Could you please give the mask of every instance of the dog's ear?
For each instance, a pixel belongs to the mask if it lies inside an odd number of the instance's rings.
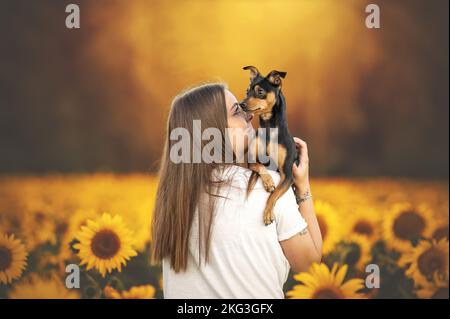
[[[278,86],[281,84],[281,79],[286,77],[287,72],[274,70],[270,72],[266,77],[269,81],[270,82],[275,85]]]
[[[253,81],[254,78],[260,74],[257,68],[253,66],[246,66],[242,68],[245,70],[250,70],[250,81]]]

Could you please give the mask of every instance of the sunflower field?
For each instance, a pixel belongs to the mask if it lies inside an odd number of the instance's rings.
[[[87,175],[8,176],[0,177],[0,298],[163,298],[161,267],[150,264],[150,224],[158,178],[150,175],[91,174]],[[324,240],[324,256],[321,264],[314,264],[307,273],[291,274],[285,287],[286,298],[449,298],[449,248],[448,239],[449,195],[448,182],[382,178],[370,179],[327,179],[312,180],[315,208]],[[66,267],[70,264],[80,265],[80,289],[66,289]],[[380,271],[380,288],[368,289],[365,285],[367,264],[376,264]]]

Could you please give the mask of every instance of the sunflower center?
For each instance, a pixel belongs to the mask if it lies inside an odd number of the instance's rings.
[[[91,247],[93,254],[99,258],[104,259],[108,259],[114,257],[120,249],[120,240],[116,233],[110,230],[105,229],[100,231],[92,238]]]
[[[404,211],[395,221],[393,227],[394,232],[397,237],[405,240],[409,240],[417,238],[421,235],[425,227],[425,220],[419,215],[413,211]]]
[[[449,238],[449,227],[447,226],[443,226],[438,228],[433,232],[433,236],[431,236],[435,239],[440,240],[444,238]]]
[[[56,227],[56,230],[57,234],[63,234],[67,231],[68,227],[68,224],[63,222],[62,223],[58,223]]]
[[[346,255],[345,262],[351,265],[353,265],[357,264],[361,257],[361,248],[358,244],[354,243],[351,243],[349,249],[350,247],[348,254]]]
[[[34,217],[35,217],[35,221],[39,223],[44,222],[45,218],[45,214],[42,212],[37,212]]]
[[[336,289],[332,287],[323,287],[325,288],[320,288],[314,292],[312,299],[343,299],[343,296],[341,292]]]
[[[326,223],[322,216],[318,215],[317,214],[317,219],[321,233],[323,241],[326,237],[328,228]]]
[[[365,220],[359,220],[354,226],[353,231],[356,233],[368,236],[372,236],[374,232],[374,231],[373,227],[371,223]]]
[[[435,248],[431,248],[419,256],[418,261],[418,267],[420,272],[425,276],[429,276],[433,275],[436,271],[440,270],[440,271],[444,270],[445,266],[445,260],[442,259],[446,258],[441,254],[439,250]]]
[[[12,262],[12,254],[10,250],[5,247],[0,246],[0,272],[3,271],[4,271],[9,268]]]

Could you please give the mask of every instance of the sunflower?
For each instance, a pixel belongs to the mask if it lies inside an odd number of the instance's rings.
[[[73,257],[73,253],[70,248],[73,241],[76,235],[80,228],[87,225],[87,220],[95,218],[96,214],[94,210],[79,209],[74,212],[67,220],[67,229],[61,239],[61,247],[59,255],[59,259],[64,263],[64,261],[69,259]]]
[[[294,279],[304,284],[294,286],[292,290],[286,293],[287,296],[294,299],[347,299],[364,298],[365,296],[357,291],[364,288],[363,279],[355,278],[344,282],[348,266],[344,264],[339,270],[336,262],[330,271],[327,265],[314,263],[311,267],[309,271],[294,275]]]
[[[405,273],[407,276],[413,279],[416,286],[421,286],[425,287],[432,280],[436,273],[441,276],[448,278],[449,270],[449,244],[448,240],[444,238],[439,241],[433,240],[430,241],[426,240],[421,240],[416,247],[414,247],[409,251],[403,254],[399,261],[399,265],[402,267],[407,266]]]
[[[379,219],[380,221],[379,214],[373,209],[369,208],[365,208],[363,213],[360,212],[352,215],[349,220],[349,234],[355,234],[360,235],[366,238],[372,245],[375,241],[379,239]]]
[[[449,299],[449,282],[448,277],[443,276],[435,273],[433,277],[433,281],[428,283],[416,292],[417,296],[422,299]]]
[[[106,286],[104,289],[104,294],[106,298],[113,299],[153,299],[155,295],[155,288],[151,285],[144,285],[140,286],[135,286],[126,291],[120,292],[110,286]]]
[[[371,260],[371,246],[366,237],[358,234],[351,234],[340,242],[344,245],[337,245],[335,249],[344,248],[349,252],[345,253],[344,262],[350,266],[353,266],[360,271],[364,271],[366,266]]]
[[[426,207],[422,205],[415,208],[410,203],[399,203],[394,205],[391,211],[387,214],[383,223],[383,236],[388,248],[403,252],[409,250],[412,246],[412,241],[420,239],[422,237],[429,237],[434,226],[435,222],[431,211]]]
[[[314,204],[317,219],[321,233],[323,241],[323,246],[322,250],[323,254],[329,253],[334,247],[337,242],[341,239],[342,230],[342,224],[335,209],[329,204],[319,200],[316,200]]]
[[[21,224],[20,219],[17,215],[19,214],[8,214],[2,211],[0,215],[0,233],[10,233],[14,232],[19,233],[21,230]]]
[[[432,233],[431,237],[434,239],[438,240],[438,241],[444,238],[449,239],[449,229],[448,220],[442,220],[437,223],[436,224],[432,232]]]
[[[32,275],[24,280],[15,285],[9,294],[9,298],[14,299],[79,299],[80,296],[76,289],[69,289],[64,285],[63,281],[54,274],[47,277],[40,277],[36,275]]]
[[[38,206],[36,209],[26,209],[23,213],[21,222],[23,227],[22,226],[23,235],[25,239],[27,249],[32,250],[41,245],[49,243],[52,245],[56,245],[57,241],[57,226],[55,222],[55,218],[52,207]]]
[[[15,239],[13,234],[9,236],[5,234],[0,236],[0,283],[6,284],[11,283],[13,279],[19,278],[21,276],[23,271],[26,266],[27,253],[24,246],[19,239]]]
[[[81,231],[76,235],[76,239],[80,242],[72,246],[79,251],[78,254],[81,259],[80,265],[87,265],[87,271],[95,267],[104,278],[107,272],[111,273],[113,269],[118,269],[119,273],[122,268],[130,258],[137,255],[136,251],[132,248],[133,240],[131,233],[125,226],[121,217],[117,215],[113,217],[108,214],[104,214],[96,221],[88,220],[86,226],[81,227]]]

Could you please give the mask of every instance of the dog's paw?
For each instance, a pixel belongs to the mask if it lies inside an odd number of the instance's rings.
[[[273,210],[272,212],[272,210],[268,210],[266,209],[264,213],[264,224],[267,226],[271,224],[274,220]]]
[[[275,188],[275,185],[273,184],[268,184],[264,186],[266,191],[270,193],[274,192]]]
[[[264,187],[267,192],[272,193],[275,189],[275,184],[271,176],[270,175],[266,175],[263,179],[262,177],[263,185]]]

